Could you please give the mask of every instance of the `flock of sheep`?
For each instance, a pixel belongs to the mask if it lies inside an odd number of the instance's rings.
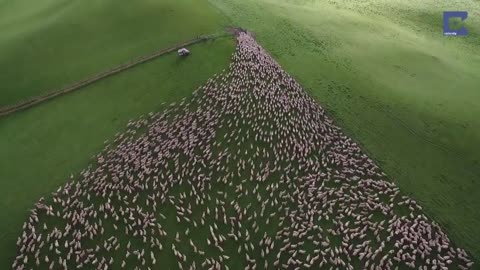
[[[248,33],[240,32],[237,36],[237,48],[229,68],[212,78],[189,98],[162,111],[129,123],[127,131],[121,134],[96,157],[94,163],[46,199],[42,198],[35,204],[19,238],[13,269],[306,269],[471,269],[473,264],[466,252],[453,244],[439,226],[423,214],[420,206],[413,200],[403,195],[367,155],[326,116],[323,110],[256,42]]]

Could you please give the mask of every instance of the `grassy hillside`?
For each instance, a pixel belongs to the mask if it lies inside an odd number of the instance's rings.
[[[220,30],[218,22],[220,18],[218,13],[210,7],[207,1],[181,0],[170,0],[154,1],[150,0],[130,1],[115,1],[111,0],[93,1],[49,0],[32,1],[22,0],[16,1],[0,0],[0,74],[0,107],[29,98],[69,84],[97,72],[125,62],[132,58],[193,38],[197,35],[207,34]]]
[[[368,0],[364,1],[266,0],[210,0],[219,10],[214,9],[205,1],[192,0],[86,1],[42,0],[36,2],[0,0],[0,106],[8,105],[48,91],[151,51],[203,34],[220,31],[227,24],[239,25],[254,31],[262,45],[317,98],[348,134],[359,141],[403,190],[421,202],[427,212],[443,225],[456,242],[468,248],[478,260],[480,256],[480,190],[477,178],[480,173],[480,120],[479,92],[480,42],[477,36],[480,32],[479,1],[434,2],[430,0],[414,2]],[[102,148],[103,142],[123,128],[128,120],[162,108],[161,103],[177,100],[190,94],[195,87],[226,66],[233,47],[230,39],[194,46],[192,56],[182,61],[170,55],[56,100],[0,120],[0,205],[3,209],[0,213],[0,268],[7,268],[14,255],[15,240],[33,202],[65,182],[69,175],[84,167],[90,157]],[[468,10],[471,16],[466,21],[471,36],[465,38],[443,37],[441,13],[445,10]],[[224,21],[220,11],[230,17],[230,22]]]
[[[175,54],[164,56],[88,87],[25,111],[0,119],[0,208],[0,265],[0,269],[9,269],[15,254],[15,241],[28,214],[28,210],[39,197],[46,196],[67,180],[71,173],[76,173],[90,161],[90,157],[103,148],[104,141],[113,138],[114,134],[124,129],[127,122],[149,112],[160,110],[163,102],[173,102],[190,95],[192,91],[211,76],[226,67],[235,45],[230,37],[191,46],[192,55],[185,59],[179,59]],[[224,24],[222,16],[205,1],[178,0],[174,1],[40,1],[36,2],[0,0],[0,82],[0,105],[8,104],[52,88],[80,79],[84,76],[122,63],[133,56],[137,56],[193,38],[200,34],[207,34],[222,30]]]
[[[359,141],[405,192],[410,194],[425,206],[426,211],[443,225],[455,241],[469,249],[478,260],[480,256],[480,185],[477,179],[480,174],[480,120],[479,92],[480,78],[480,42],[478,38],[480,31],[480,4],[474,1],[439,2],[435,1],[313,1],[299,0],[261,1],[211,0],[219,9],[231,18],[231,22],[254,31],[260,43],[266,47],[288,72],[295,76],[330,113],[348,134]],[[468,10],[470,15],[466,22],[470,35],[464,38],[442,36],[442,14],[443,10]]]

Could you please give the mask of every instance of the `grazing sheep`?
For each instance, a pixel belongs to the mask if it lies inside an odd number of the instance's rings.
[[[386,181],[384,173],[362,151],[357,144],[343,134],[322,109],[255,41],[248,33],[240,30],[237,34],[237,47],[228,69],[210,79],[190,97],[170,106],[162,113],[153,113],[129,123],[125,133],[116,135],[115,141],[94,158],[98,161],[81,172],[81,178],[61,186],[49,199],[41,198],[35,205],[17,242],[17,254],[12,269],[68,269],[75,268],[98,269],[150,269],[164,253],[174,260],[179,269],[238,269],[240,265],[231,265],[232,258],[243,261],[246,269],[266,268],[301,269],[353,269],[358,262],[365,269],[397,269],[401,266],[422,269],[472,269],[473,263],[465,251],[455,246],[437,224],[425,216],[415,201],[401,194],[395,184]],[[171,249],[162,248],[171,243]]]

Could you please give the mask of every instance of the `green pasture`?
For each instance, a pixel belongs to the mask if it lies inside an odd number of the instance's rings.
[[[360,143],[402,189],[421,203],[428,214],[443,225],[456,243],[471,252],[478,263],[480,256],[480,168],[480,105],[480,2],[474,1],[328,0],[208,0],[146,0],[132,1],[0,0],[0,106],[10,105],[30,97],[42,94],[147,53],[205,34],[217,33],[230,25],[240,26],[255,32],[258,40],[319,102],[348,134]],[[123,129],[128,121],[148,112],[160,110],[163,102],[175,101],[187,96],[210,76],[226,67],[233,49],[233,41],[227,38],[192,46],[192,55],[184,60],[168,55],[78,91],[0,120],[0,269],[8,269],[15,252],[15,241],[28,214],[28,210],[39,197],[46,196],[89,163],[89,158],[102,149],[104,142]],[[442,13],[446,10],[467,10],[470,15],[465,23],[471,34],[467,37],[443,37],[442,32]]]
[[[339,0],[324,1],[308,0],[211,0],[219,9],[230,17],[232,24],[239,25],[253,31],[260,42],[280,63],[291,74],[309,91],[347,133],[361,144],[399,186],[423,205],[429,215],[442,224],[456,243],[468,249],[476,259],[480,259],[480,185],[478,179],[480,172],[480,107],[478,103],[480,97],[480,3],[476,1],[423,1],[371,0],[361,1]],[[470,32],[468,37],[444,37],[442,27],[442,13],[449,10],[467,10],[470,17],[464,22]]]
[[[77,173],[89,163],[91,157],[103,148],[104,142],[126,127],[127,122],[149,112],[161,110],[163,104],[177,101],[188,96],[211,76],[228,66],[230,56],[234,49],[234,41],[230,36],[194,45],[190,49],[193,54],[183,60],[174,54],[166,55],[77,91],[24,111],[0,118],[0,208],[0,269],[9,269],[15,255],[15,242],[34,202],[43,196],[47,196],[68,180],[72,173]],[[85,76],[122,63],[128,59],[190,39],[202,34],[212,34],[223,30],[223,17],[205,1],[176,0],[172,1],[37,1],[12,1],[0,0],[0,7],[0,82],[0,106],[40,93],[46,89],[81,79]],[[31,44],[23,43],[26,38],[36,42]]]
[[[221,30],[221,15],[209,5],[207,1],[183,0],[163,0],[115,1],[111,0],[91,1],[49,0],[30,1],[26,0],[0,0],[0,83],[0,107],[13,104],[30,97],[39,95],[62,87],[96,73],[128,61],[133,58],[192,39],[201,34],[211,34]]]

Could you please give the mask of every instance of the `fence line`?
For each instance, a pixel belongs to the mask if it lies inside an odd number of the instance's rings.
[[[8,115],[15,112],[29,108],[56,97],[76,90],[126,70],[161,56],[172,52],[184,47],[205,41],[215,39],[221,37],[231,35],[226,33],[224,34],[198,36],[197,38],[183,42],[172,47],[166,48],[141,57],[136,58],[124,64],[96,74],[73,84],[57,90],[52,91],[46,94],[34,97],[16,104],[0,108],[0,117]]]

